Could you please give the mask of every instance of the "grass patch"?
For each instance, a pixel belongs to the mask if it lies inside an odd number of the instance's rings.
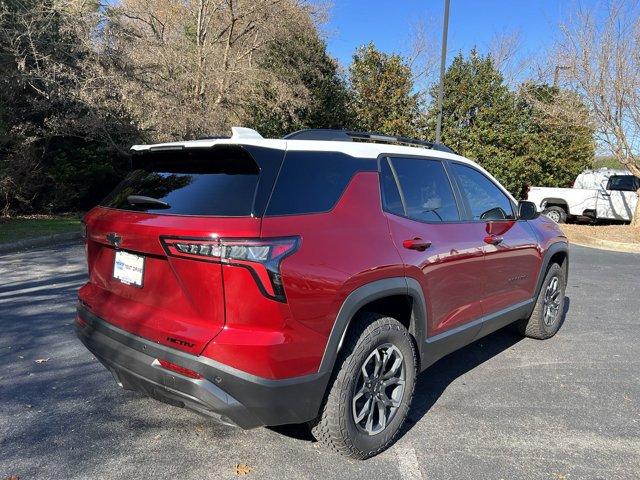
[[[61,233],[76,232],[80,232],[80,219],[76,217],[59,217],[39,216],[35,217],[0,218],[0,243],[6,243],[18,241],[29,238],[51,235]]]

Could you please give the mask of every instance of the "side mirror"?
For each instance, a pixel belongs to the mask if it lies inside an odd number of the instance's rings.
[[[528,201],[520,201],[518,207],[518,218],[522,220],[532,220],[538,217],[539,215],[536,204],[532,202]]]

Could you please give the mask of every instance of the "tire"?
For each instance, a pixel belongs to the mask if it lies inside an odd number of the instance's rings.
[[[393,318],[373,313],[365,313],[357,318],[347,334],[335,365],[333,374],[318,418],[310,424],[312,433],[318,442],[330,450],[355,459],[364,459],[374,456],[388,448],[396,439],[405,420],[413,397],[418,363],[414,343],[407,329],[399,322]],[[390,399],[396,406],[379,407],[382,400],[376,400],[376,392],[380,391],[377,383],[368,388],[361,367],[371,376],[375,373],[377,351],[382,365],[381,372],[389,374],[400,360],[400,365],[395,370],[397,379],[383,391],[385,401]],[[384,359],[394,362],[389,366],[382,363]],[[379,412],[382,408],[385,414],[385,422]],[[377,405],[373,410],[366,407],[371,404]],[[399,392],[402,386],[399,380],[404,380],[403,391]],[[356,415],[361,417],[360,423],[356,423]]]
[[[544,208],[542,214],[553,220],[557,223],[561,224],[566,223],[567,217],[567,213],[565,209],[561,207],[557,206],[552,206]]]
[[[566,280],[566,271],[559,265],[553,262],[548,269],[541,287],[533,312],[529,318],[521,321],[517,325],[521,334],[528,337],[536,339],[546,339],[555,335],[559,329],[561,325],[563,317],[565,298]],[[553,284],[554,278],[557,286],[557,303],[553,301],[554,307],[550,307],[550,302],[549,298],[554,289]],[[552,312],[545,318],[545,312],[549,312],[548,307]]]

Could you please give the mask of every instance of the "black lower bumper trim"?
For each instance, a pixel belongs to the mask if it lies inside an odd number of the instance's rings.
[[[76,325],[77,335],[83,343],[113,375],[117,382],[124,388],[137,391],[169,404],[188,408],[228,424],[232,424],[246,429],[267,425],[277,425],[306,422],[317,416],[328,380],[328,374],[318,374],[282,380],[274,380],[257,377],[218,363],[205,357],[191,355],[153,342],[120,329],[99,318],[83,306],[78,306],[78,315],[87,326]],[[155,359],[164,359],[202,374],[203,379],[194,379],[163,369]]]

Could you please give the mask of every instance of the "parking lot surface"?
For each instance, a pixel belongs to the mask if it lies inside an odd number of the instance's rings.
[[[74,245],[0,256],[0,480],[14,474],[21,479],[213,479],[236,478],[236,465],[247,466],[245,478],[348,479],[398,478],[405,479],[640,479],[640,255],[614,253],[572,246],[566,321],[557,336],[547,341],[523,339],[508,329],[501,330],[439,361],[420,376],[408,425],[398,443],[382,455],[363,462],[345,459],[318,448],[304,428],[296,426],[246,431],[218,425],[197,414],[163,404],[117,387],[111,376],[76,339],[73,329],[76,290],[86,281],[83,246]]]

